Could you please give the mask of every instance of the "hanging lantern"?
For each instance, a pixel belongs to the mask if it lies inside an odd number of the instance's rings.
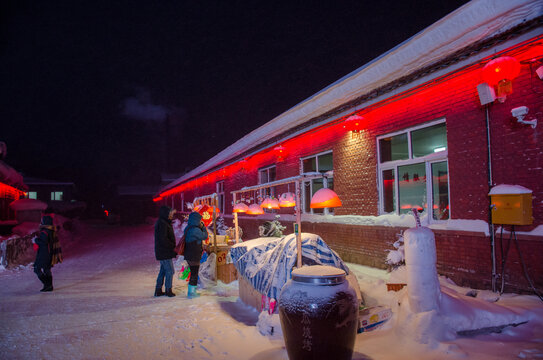
[[[355,114],[348,117],[343,123],[343,128],[348,131],[352,131],[355,133],[361,132],[362,128],[362,121],[365,119],[361,116]]]
[[[287,193],[283,193],[279,198],[279,206],[282,207],[289,208],[287,207],[292,207],[296,206],[295,197],[295,195],[294,194],[290,192],[285,192]]]
[[[249,206],[247,211],[246,213],[250,215],[260,215],[264,214],[264,212],[259,204],[253,204]]]
[[[342,204],[337,194],[332,190],[328,188],[321,188],[314,194],[311,200],[310,207],[315,208],[340,207]]]
[[[264,209],[280,209],[279,202],[278,200],[270,197],[266,197],[262,203],[259,205]]]
[[[232,212],[235,213],[244,213],[248,211],[248,206],[245,204],[241,202],[235,205]]]
[[[515,58],[507,56],[503,56],[492,60],[485,65],[482,70],[482,77],[485,82],[492,86],[497,85],[497,96],[500,101],[503,102],[508,94],[512,94],[512,80],[517,77],[520,71],[520,62]]]
[[[274,147],[273,151],[278,160],[279,161],[283,161],[287,154],[286,152],[286,148],[281,145]]]

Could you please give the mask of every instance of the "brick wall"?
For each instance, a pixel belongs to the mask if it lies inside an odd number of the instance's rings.
[[[490,237],[478,232],[433,230],[436,242],[437,262],[436,266],[439,274],[448,277],[458,285],[482,289],[491,289],[492,264],[491,257],[491,244]],[[318,234],[344,261],[384,269],[388,268],[385,262],[389,250],[393,250],[393,243],[398,239],[398,235],[407,228],[379,226],[366,226],[325,223],[315,223],[303,222],[302,227],[302,232]],[[527,265],[527,272],[537,289],[543,292],[543,264],[540,260],[543,249],[543,239],[532,236],[518,235],[521,254]],[[525,277],[518,253],[513,241],[505,262],[505,292],[532,293],[530,286]],[[259,237],[258,228],[265,220],[240,218],[239,223],[244,232],[243,239],[245,240]],[[501,275],[501,265],[500,238],[498,233],[496,243],[497,275]],[[291,234],[293,227],[292,222],[286,221],[281,221],[282,226],[286,226],[284,234]],[[509,235],[505,233],[502,247],[506,248]],[[497,280],[498,290],[501,285],[501,276]]]
[[[335,215],[378,215],[377,149],[376,137],[442,118],[446,120],[448,151],[450,209],[451,219],[489,220],[488,156],[485,108],[480,105],[476,87],[481,80],[479,71],[459,73],[445,82],[423,87],[409,96],[385,101],[361,112],[365,120],[364,129],[358,136],[347,132],[339,125],[314,130],[282,143],[288,153],[284,159],[277,159],[271,149],[249,157],[242,166],[232,167],[207,175],[185,192],[185,200],[215,192],[215,181],[225,180],[226,214],[231,212],[231,191],[258,184],[258,168],[276,164],[277,180],[298,175],[300,158],[333,149],[334,165],[334,188],[342,200],[343,206],[335,210]],[[534,129],[527,125],[518,124],[511,114],[511,108],[526,105],[530,110],[527,120],[534,118],[543,121],[543,82],[532,74],[529,66],[524,64],[513,84],[513,92],[503,104],[497,101],[489,106],[493,180],[494,184],[518,184],[533,190],[533,225],[517,226],[517,231],[528,232],[543,224],[543,148],[540,134],[543,124]],[[482,234],[465,231],[436,231],[439,272],[462,285],[489,287],[491,270],[490,239]],[[318,223],[303,223],[303,230],[321,235],[346,261],[383,268],[386,255],[401,228]],[[520,244],[529,272],[539,288],[543,288],[542,265],[543,237],[539,236],[520,237]],[[507,264],[506,280],[509,290],[528,291],[529,287],[523,275],[516,249],[512,245]],[[258,220],[241,219],[246,238],[258,237]],[[278,188],[278,194],[287,190],[287,185]],[[290,209],[279,213],[293,213]]]

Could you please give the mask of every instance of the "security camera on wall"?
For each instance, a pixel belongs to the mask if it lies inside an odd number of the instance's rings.
[[[520,118],[522,119],[529,111],[529,108],[525,106],[521,106],[519,107],[513,108],[511,111],[513,117]]]

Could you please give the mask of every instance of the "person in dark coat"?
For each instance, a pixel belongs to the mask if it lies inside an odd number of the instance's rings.
[[[56,238],[55,229],[52,216],[47,214],[41,217],[40,231],[37,237],[32,240],[38,247],[36,257],[34,264],[34,271],[43,285],[41,292],[48,292],[53,291],[53,282],[51,270],[52,266],[52,247],[53,243]]]
[[[202,220],[202,215],[197,212],[193,212],[189,214],[187,225],[184,230],[185,240],[185,246],[184,259],[188,262],[190,269],[190,276],[188,288],[188,298],[196,297],[200,295],[196,291],[198,279],[198,274],[201,257],[203,252],[202,243],[208,236],[207,230]]]
[[[174,250],[176,244],[175,237],[172,225],[172,219],[176,211],[167,206],[162,206],[159,210],[159,217],[155,225],[155,257],[160,263],[160,270],[157,279],[155,292],[154,296],[159,296],[166,295],[170,297],[176,296],[172,291],[172,284],[174,272],[175,272],[172,259],[178,255]],[[163,284],[165,284],[165,292],[162,291]]]

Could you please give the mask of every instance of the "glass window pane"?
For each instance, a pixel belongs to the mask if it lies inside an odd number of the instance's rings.
[[[427,206],[426,195],[426,183],[425,164],[422,163],[398,167],[399,196],[400,206],[400,214],[409,212],[412,208],[423,209]]]
[[[332,153],[322,155],[318,156],[318,171],[321,172],[325,172],[333,170],[333,157]]]
[[[407,133],[391,136],[393,137],[384,138],[379,140],[380,160],[381,163],[389,161],[408,159],[408,150]]]
[[[271,182],[276,180],[276,169],[277,168],[273,167],[269,169],[268,170],[268,181]]]
[[[441,151],[446,150],[447,146],[446,129],[445,123],[435,125],[411,132],[412,152],[414,158],[424,156]]]
[[[432,190],[433,212],[433,219],[438,220],[446,220],[450,218],[449,209],[448,182],[448,178],[447,161],[440,162],[431,164],[432,172]]]
[[[392,213],[396,211],[396,189],[394,175],[394,168],[389,170],[383,170],[383,182],[382,186],[383,192],[383,209],[385,213]]]
[[[314,157],[306,159],[303,160],[303,171],[304,173],[313,172],[317,171],[316,164],[316,158]]]
[[[28,198],[31,199],[37,199],[37,192],[29,192],[28,194]]]
[[[260,182],[261,184],[264,183],[268,182],[268,175],[266,170],[262,170],[258,173],[260,173]]]

